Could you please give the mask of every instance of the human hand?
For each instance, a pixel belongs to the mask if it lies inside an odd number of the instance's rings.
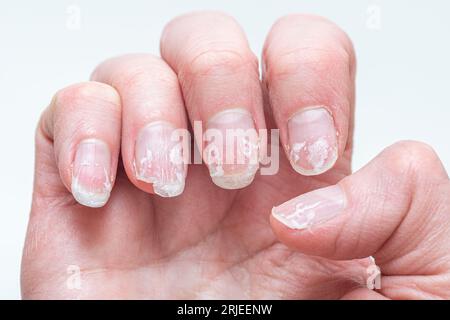
[[[271,29],[264,47],[262,84],[259,78],[257,59],[251,52],[241,29],[232,18],[218,13],[195,13],[176,18],[165,28],[161,41],[161,58],[143,54],[129,55],[108,60],[97,67],[89,81],[59,90],[42,117],[36,133],[36,163],[33,201],[22,264],[22,293],[24,298],[82,298],[284,298],[288,299],[347,298],[449,298],[450,186],[448,177],[438,158],[430,148],[418,142],[402,142],[388,148],[361,170],[351,176],[352,133],[353,129],[355,59],[351,42],[339,28],[322,18],[302,15],[282,17]],[[279,171],[274,175],[255,175],[257,167],[251,162],[202,165],[184,165],[171,160],[179,157],[180,146],[169,138],[174,129],[189,129],[199,120],[206,129],[279,129],[284,152],[280,152]],[[373,291],[366,287],[371,261],[368,256],[373,256],[383,275],[381,289]],[[80,286],[75,288],[67,285],[69,266],[80,267]],[[249,148],[248,160],[258,154],[258,148]],[[207,147],[201,136],[196,141]],[[297,199],[278,205],[300,194]]]

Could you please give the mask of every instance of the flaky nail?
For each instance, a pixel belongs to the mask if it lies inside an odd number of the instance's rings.
[[[97,208],[105,205],[109,198],[111,190],[111,154],[108,145],[102,141],[95,139],[89,139],[81,141],[77,148],[72,168],[72,183],[71,188],[73,196],[80,204],[91,207]]]
[[[238,189],[246,187],[252,182],[259,167],[259,140],[252,116],[247,110],[239,108],[234,109],[229,109],[218,113],[208,121],[204,137],[205,145],[204,154],[204,158],[208,166],[212,180],[216,185],[225,189]]]
[[[169,123],[161,121],[157,121],[148,125],[141,130],[138,136],[135,147],[135,164],[136,178],[147,183],[152,183],[153,187],[155,193],[163,197],[173,197],[182,193],[185,185],[186,170],[186,166],[183,160],[183,147],[179,137],[174,134],[175,127]]]
[[[338,152],[337,139],[337,135],[333,119],[331,115],[325,107],[311,107],[303,110],[295,114],[288,122],[288,126],[289,144],[288,149],[290,161],[293,167],[298,173],[308,176],[321,174],[333,167],[337,159]]]
[[[308,229],[319,224],[329,221],[341,213],[345,207],[346,203],[346,199],[344,193],[338,185],[335,185],[310,192],[294,198],[279,206],[272,209],[272,216],[291,229]]]

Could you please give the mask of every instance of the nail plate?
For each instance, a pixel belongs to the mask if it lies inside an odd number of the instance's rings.
[[[81,204],[90,207],[96,208],[104,206],[109,199],[112,186],[111,183],[111,154],[108,145],[102,141],[95,139],[87,139],[80,142],[77,148],[72,168],[72,183],[71,188],[74,198]]]
[[[162,121],[158,121],[148,125],[140,130],[135,147],[135,173],[138,180],[148,183],[152,183],[153,187],[155,193],[163,197],[174,197],[179,195],[184,191],[186,172],[186,165],[183,160],[183,149],[181,139],[175,133],[176,128],[172,124]]]
[[[279,206],[272,209],[272,213],[273,217],[291,229],[296,229],[300,230],[304,229],[308,229],[312,227],[328,221],[339,215],[345,207],[346,203],[345,195],[341,188],[337,185],[332,186],[316,190],[302,195],[290,200]]]
[[[205,143],[204,156],[205,161],[208,166],[212,180],[216,185],[225,189],[238,189],[246,187],[252,182],[259,167],[259,140],[252,116],[247,110],[240,108],[226,110],[218,113],[211,118],[207,123],[204,138]]]
[[[308,176],[321,174],[333,167],[337,159],[337,136],[332,116],[326,108],[321,106],[307,108],[295,114],[288,122],[289,146],[288,144],[289,159],[293,168],[300,174]]]

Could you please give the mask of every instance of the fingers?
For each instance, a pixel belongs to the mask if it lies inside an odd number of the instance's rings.
[[[44,138],[53,142],[53,149],[62,182],[80,204],[90,207],[100,207],[106,204],[109,198],[115,178],[120,145],[121,110],[120,99],[116,91],[110,86],[95,82],[87,82],[74,85],[61,90],[56,94],[49,107],[43,114],[37,133],[40,139]],[[38,144],[37,159],[46,157],[42,154],[51,151],[44,147],[44,144]]]
[[[391,274],[404,273],[417,273],[426,274],[439,271],[450,266],[450,258],[448,253],[450,248],[450,202],[450,185],[448,177],[439,159],[429,146],[416,142],[400,142],[386,149],[364,168],[354,174],[343,179],[339,184],[307,193],[289,201],[273,209],[271,221],[273,229],[281,241],[305,253],[335,259],[353,259],[374,256],[378,265],[382,267],[383,273]]]
[[[144,191],[154,193],[164,197],[173,197],[183,193],[187,168],[185,157],[190,150],[188,137],[184,135],[187,129],[187,122],[183,102],[176,75],[162,59],[145,54],[135,54],[110,59],[99,65],[92,75],[92,79],[106,83],[116,88],[120,95],[123,105],[122,156],[126,172],[131,182]]]
[[[332,168],[338,158],[343,156],[347,150],[350,155],[354,101],[355,58],[351,42],[343,31],[329,21],[319,17],[304,15],[290,15],[279,20],[272,28],[266,40],[263,52],[263,80],[267,89],[273,115],[280,132],[280,137],[293,168],[302,175],[318,175]]]
[[[178,75],[189,116],[195,131],[197,121],[201,121],[207,133],[200,137],[198,131],[195,132],[197,143],[208,166],[214,183],[222,188],[231,189],[243,188],[252,182],[258,168],[258,136],[256,130],[265,128],[257,60],[250,50],[246,39],[239,25],[231,17],[217,13],[193,13],[176,18],[166,26],[161,39],[161,55]]]

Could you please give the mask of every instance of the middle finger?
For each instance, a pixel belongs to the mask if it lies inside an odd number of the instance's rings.
[[[237,189],[245,187],[251,183],[258,169],[258,138],[256,130],[265,128],[261,91],[257,58],[251,51],[243,31],[233,18],[223,14],[210,12],[189,14],[176,18],[167,25],[161,39],[161,55],[178,75],[189,117],[193,125],[195,121],[202,121],[208,133],[202,137],[195,132],[197,142],[201,151],[204,147],[203,157],[209,168],[212,179],[215,184],[226,189]]]

